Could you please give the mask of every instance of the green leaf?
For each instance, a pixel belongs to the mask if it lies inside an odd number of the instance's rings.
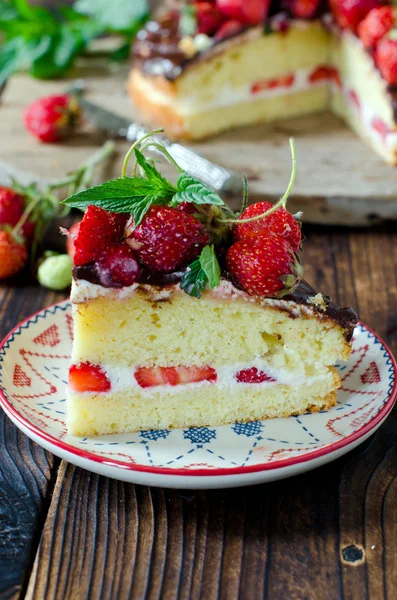
[[[167,191],[164,187],[160,187],[147,179],[141,178],[131,178],[125,177],[106,182],[73,195],[62,202],[68,206],[84,210],[91,204],[97,205],[106,210],[118,213],[136,213],[139,223],[143,215],[142,212],[148,203],[148,209],[151,204],[168,204],[173,195],[173,191]]]
[[[204,271],[201,267],[199,258],[188,267],[181,280],[180,285],[183,290],[188,294],[193,297],[200,298],[206,286],[208,280],[206,275]]]
[[[94,18],[96,22],[110,30],[121,31],[127,31],[135,27],[138,21],[141,22],[146,18],[149,12],[147,0],[77,0],[72,7],[77,11]]]
[[[156,168],[156,167],[148,162],[141,151],[136,148],[134,150],[137,162],[144,172],[148,180],[162,188],[167,192],[175,193],[177,190],[173,184],[161,175],[161,174]]]
[[[215,253],[214,246],[205,246],[202,251],[198,259],[193,262],[188,268],[181,279],[181,288],[188,294],[197,298],[200,298],[208,282],[210,289],[212,289],[220,284],[220,278],[221,272],[218,260]]]
[[[217,257],[215,253],[214,246],[205,246],[202,251],[199,258],[200,264],[202,269],[206,275],[209,285],[210,289],[212,289],[220,284],[220,278],[221,272],[219,264]]]
[[[173,198],[172,205],[176,205],[183,202],[190,202],[198,205],[203,204],[224,205],[223,201],[217,193],[212,190],[207,186],[195,178],[185,172],[183,172],[178,179],[177,185],[178,191]]]
[[[5,42],[0,48],[0,85],[4,83],[12,74],[20,70],[29,68],[33,59],[42,52],[42,51],[46,46],[46,40],[28,41],[20,37],[16,37]]]
[[[195,7],[191,5],[182,5],[180,9],[180,14],[179,29],[182,36],[193,36],[197,31],[197,12]]]

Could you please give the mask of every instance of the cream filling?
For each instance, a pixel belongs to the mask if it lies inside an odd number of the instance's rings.
[[[207,112],[221,108],[242,104],[253,101],[285,95],[299,93],[315,87],[327,85],[328,81],[326,79],[313,82],[308,81],[309,75],[315,70],[316,66],[308,68],[302,68],[290,74],[294,76],[294,82],[290,85],[282,85],[269,89],[263,89],[253,93],[252,86],[260,82],[258,81],[248,82],[238,88],[227,85],[216,91],[215,97],[205,101],[198,95],[194,96],[194,92],[186,98],[176,98],[154,87],[149,79],[140,79],[140,89],[153,103],[173,108],[179,115],[186,116]],[[264,78],[263,83],[267,83]]]
[[[175,386],[167,385],[160,385],[144,388],[139,385],[134,377],[135,367],[124,367],[102,366],[103,371],[105,372],[111,384],[111,391],[99,394],[105,396],[111,393],[115,393],[124,391],[128,389],[134,389],[149,395],[154,392],[168,393],[172,388],[176,391],[186,387],[199,389],[205,386],[216,385],[220,387],[249,386],[254,385],[256,388],[261,389],[276,385],[285,385],[294,386],[311,385],[333,376],[331,372],[324,370],[324,365],[313,365],[313,370],[321,374],[310,376],[294,373],[286,369],[270,367],[267,361],[258,357],[249,362],[239,363],[231,365],[226,365],[216,368],[217,378],[215,382],[205,381],[184,384]],[[260,371],[265,372],[268,377],[275,381],[266,381],[259,383],[242,383],[237,381],[236,374],[241,370],[254,368],[255,367]],[[86,397],[92,395],[92,392],[78,393]],[[69,393],[75,393],[73,390],[69,389]]]

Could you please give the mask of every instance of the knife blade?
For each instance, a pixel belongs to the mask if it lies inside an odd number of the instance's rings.
[[[165,146],[172,157],[181,168],[218,192],[233,196],[243,197],[244,184],[242,175],[236,171],[218,165],[205,158],[196,152],[178,143],[172,142],[163,136],[158,135],[153,137],[153,141],[158,142]],[[95,129],[103,132],[112,137],[124,138],[131,142],[136,141],[150,131],[138,123],[132,123],[127,119],[116,114],[84,98],[83,93],[85,88],[84,81],[78,79],[67,92],[77,96],[86,119]],[[158,149],[152,146],[151,151],[156,154],[162,154]]]

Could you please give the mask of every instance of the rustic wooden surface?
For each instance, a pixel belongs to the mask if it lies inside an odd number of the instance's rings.
[[[265,196],[274,199],[282,195],[288,183],[290,172],[290,154],[288,138],[292,134],[296,139],[298,171],[290,206],[292,212],[304,210],[306,220],[317,223],[359,225],[371,224],[380,219],[397,219],[397,169],[387,165],[355,136],[341,121],[329,113],[283,121],[272,126],[256,126],[236,130],[191,146],[214,162],[233,168],[249,176],[251,199]],[[81,77],[87,81],[87,97],[118,114],[132,120],[139,118],[124,88],[129,66],[117,67],[110,72],[105,61],[83,61],[67,81],[37,81],[22,75],[14,77],[6,88],[1,100],[0,139],[0,159],[12,165],[37,174],[44,178],[53,178],[77,167],[98,145],[100,139],[87,129],[63,145],[38,145],[35,139],[26,135],[21,118],[22,111],[31,101],[42,95],[63,92],[74,78]],[[118,176],[127,144],[120,143],[120,158],[114,162],[111,175]],[[235,207],[239,207],[241,199],[237,198]]]
[[[1,412],[0,420],[0,599],[51,600],[205,599],[335,600],[390,599],[397,597],[397,414],[395,410],[377,433],[358,449],[325,467],[288,480],[249,488],[204,492],[152,489],[106,479],[61,462],[49,455],[21,434]],[[307,226],[304,260],[308,279],[331,294],[339,303],[357,306],[362,319],[376,330],[397,354],[397,238],[392,224],[367,230]],[[47,293],[33,284],[22,286],[23,277],[13,286],[0,288],[2,335],[28,314],[61,298],[60,294]]]

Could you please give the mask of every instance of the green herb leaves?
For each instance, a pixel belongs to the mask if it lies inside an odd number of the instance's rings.
[[[219,263],[215,253],[214,246],[205,246],[202,251],[198,259],[191,264],[183,276],[181,282],[181,287],[185,292],[194,297],[200,298],[207,284],[212,289],[220,284],[220,275],[221,273]]]
[[[176,205],[183,202],[188,202],[196,204],[202,204],[223,205],[224,203],[222,199],[211,189],[184,171],[179,177],[177,184],[178,189],[178,193],[174,196],[172,205]]]
[[[198,205],[205,204],[224,205],[223,201],[216,193],[193,177],[184,172],[180,175],[176,187],[169,181],[146,159],[141,151],[136,148],[134,149],[136,161],[145,177],[124,177],[112,180],[78,193],[66,199],[63,204],[83,210],[92,203],[108,211],[119,213],[131,213],[134,217],[134,223],[137,227],[145,214],[152,204],[157,205],[169,205],[174,207],[183,202],[190,202]]]
[[[122,33],[122,47],[130,43],[133,36],[148,15],[147,0],[136,0],[129,2],[122,0],[113,0],[110,6],[108,0],[78,0],[73,8],[66,6],[58,6],[55,12],[42,7],[31,6],[27,0],[0,0],[0,30],[5,40],[0,49],[0,86],[13,73],[19,70],[27,70],[36,78],[48,78],[62,75],[71,67],[76,56],[82,52],[91,40],[107,32]]]

